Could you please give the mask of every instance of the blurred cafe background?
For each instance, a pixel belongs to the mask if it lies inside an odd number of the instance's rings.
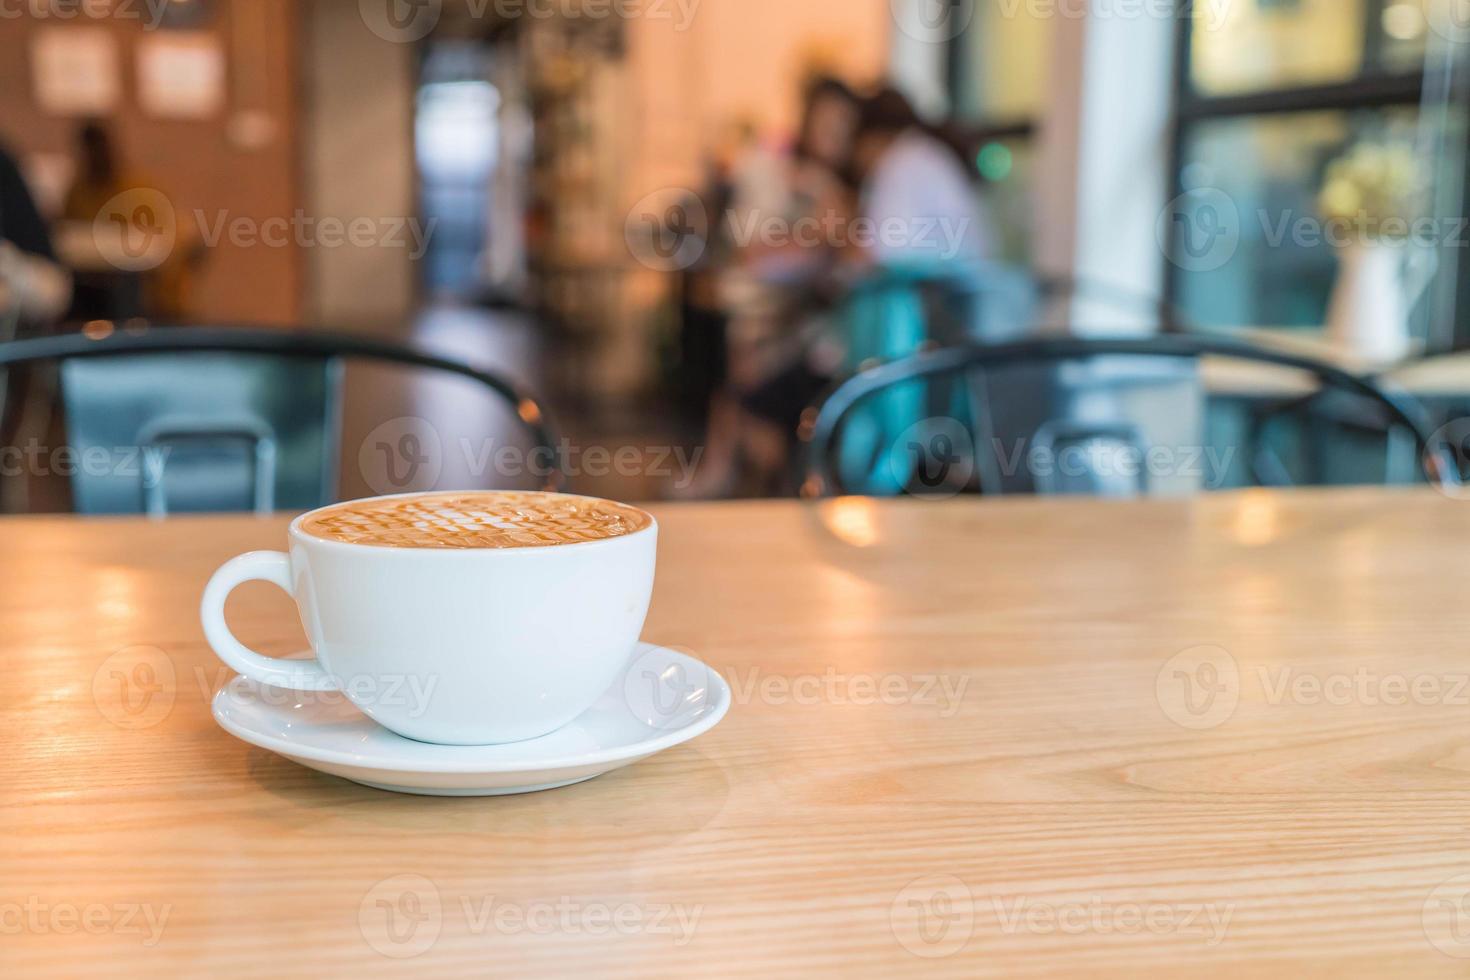
[[[379,492],[548,485],[630,500],[1041,493],[1137,496],[1287,485],[1457,483],[1470,390],[1470,233],[1466,213],[1470,3],[1440,0],[0,0],[0,511],[110,513],[299,509]]]

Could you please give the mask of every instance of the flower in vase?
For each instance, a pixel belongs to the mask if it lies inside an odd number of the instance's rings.
[[[1362,142],[1329,164],[1318,200],[1319,211],[1326,221],[1351,224],[1369,241],[1407,239],[1414,221],[1423,214],[1426,189],[1424,173],[1411,145],[1401,142],[1382,144]]]

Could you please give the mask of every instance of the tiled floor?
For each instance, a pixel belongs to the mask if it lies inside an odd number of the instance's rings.
[[[440,308],[426,311],[415,324],[412,341],[435,352],[503,375],[538,397],[557,431],[559,464],[566,490],[633,501],[663,499],[687,483],[698,454],[688,429],[663,411],[627,401],[598,402],[567,386],[566,378],[581,372],[550,370],[552,357],[566,356],[522,313]],[[523,430],[504,404],[468,382],[422,372],[348,367],[340,493],[345,497],[426,489],[537,486],[547,470],[545,458],[531,458],[523,441]],[[404,449],[415,448],[422,464],[411,481]]]

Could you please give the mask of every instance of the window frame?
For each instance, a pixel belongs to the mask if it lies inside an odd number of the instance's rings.
[[[1192,3],[1181,5],[1177,19],[1171,121],[1167,156],[1169,201],[1187,192],[1182,183],[1184,154],[1191,127],[1218,120],[1258,118],[1314,111],[1343,111],[1397,107],[1422,108],[1428,81],[1426,71],[1388,72],[1378,67],[1382,38],[1379,25],[1389,0],[1365,0],[1363,64],[1371,67],[1354,79],[1342,82],[1278,87],[1249,92],[1219,95],[1201,94],[1193,85],[1192,42],[1195,28]],[[1182,271],[1173,260],[1178,248],[1178,230],[1173,222],[1167,224],[1164,261],[1163,291],[1166,303],[1179,303]],[[1433,348],[1435,337],[1453,337],[1449,349],[1458,349],[1470,341],[1470,324],[1431,324],[1428,354],[1444,352]],[[1455,310],[1470,310],[1470,247],[1459,251]],[[1462,181],[1462,201],[1470,203],[1470,153],[1464,154],[1467,165]]]

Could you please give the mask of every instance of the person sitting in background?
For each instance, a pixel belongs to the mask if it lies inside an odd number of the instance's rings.
[[[740,392],[747,457],[770,471],[778,471],[790,460],[802,414],[836,380],[867,360],[891,360],[907,356],[932,337],[920,284],[949,277],[962,278],[989,255],[989,224],[963,153],[920,119],[907,99],[895,89],[884,87],[860,103],[848,174],[858,190],[856,207],[836,245],[842,264],[826,282],[848,288],[832,311],[814,322],[820,326],[758,383]],[[871,431],[884,433],[895,420],[911,416],[916,388],[883,400],[886,419]],[[860,451],[876,455],[876,444]],[[874,283],[892,288],[867,289]]]
[[[922,265],[937,269],[952,265],[974,264],[990,257],[990,227],[964,153],[921,120],[904,94],[890,87],[882,89],[863,102],[853,154],[853,170],[859,190],[859,211],[876,232],[874,239],[853,254],[864,262],[882,267]]]
[[[42,330],[65,312],[71,293],[70,276],[56,261],[46,226],[14,158],[0,146],[0,339],[10,339],[28,330]]]
[[[104,125],[97,121],[88,121],[81,126],[77,135],[77,153],[75,177],[65,197],[62,214],[63,219],[92,223],[112,198],[133,186],[123,179],[110,135]]]
[[[856,208],[837,244],[842,264],[824,285],[849,287],[890,275],[907,280],[959,275],[988,256],[988,222],[962,152],[922,122],[906,98],[895,89],[886,87],[860,102],[847,173],[858,190]],[[816,321],[819,326],[765,378],[742,393],[741,405],[754,422],[746,429],[760,438],[767,466],[789,459],[803,411],[817,402],[833,381],[869,359],[890,360],[913,353],[928,338],[923,302],[914,289],[876,297],[860,288],[841,296],[839,308]]]
[[[980,202],[978,186],[964,153],[921,120],[907,99],[895,89],[884,87],[864,102],[852,159],[865,235],[855,235],[846,255],[855,274],[854,287],[825,343],[812,347],[808,360],[812,373],[835,377],[851,374],[867,362],[890,362],[915,354],[925,344],[964,341],[970,327],[968,315],[936,315],[938,310],[955,307],[955,297],[967,297],[980,263],[988,257],[990,228]],[[913,458],[892,450],[935,406],[950,398],[950,414],[964,414],[964,401],[942,385],[913,384],[896,386],[871,399],[849,415],[837,463],[845,485],[871,493],[900,493],[912,475]]]
[[[125,217],[128,211],[142,211],[134,207],[119,210],[113,199],[131,190],[159,194],[149,179],[127,169],[106,124],[95,120],[84,123],[78,130],[76,148],[76,174],[63,204],[62,219],[81,231],[80,238],[60,236],[63,254],[78,278],[73,316],[79,319],[121,319],[137,316],[166,321],[186,319],[198,264],[203,260],[203,244],[186,223],[174,222],[172,246],[161,261],[139,273],[118,267],[105,251],[98,252],[96,222]]]
[[[701,497],[723,495],[739,489],[749,493],[767,493],[782,480],[790,440],[806,389],[794,390],[785,378],[790,348],[830,302],[832,273],[840,253],[836,243],[810,234],[845,219],[852,210],[851,194],[845,180],[857,116],[857,97],[840,79],[818,74],[805,87],[799,133],[789,154],[782,157],[752,145],[733,168],[733,200],[728,214],[717,215],[721,233],[733,239],[729,266],[722,278],[720,296],[728,314],[729,389],[717,396],[711,409],[704,466],[687,495]]]

